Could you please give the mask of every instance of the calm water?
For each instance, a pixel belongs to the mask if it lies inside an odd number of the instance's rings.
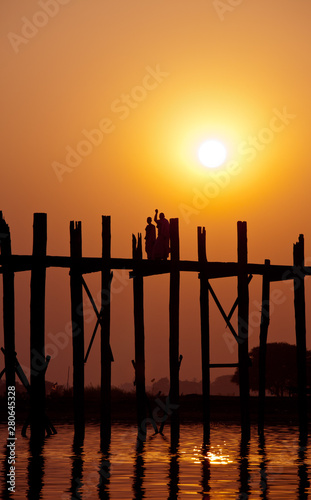
[[[252,437],[248,446],[241,447],[239,426],[212,426],[210,445],[207,449],[202,448],[202,425],[181,426],[180,445],[177,453],[170,453],[169,428],[164,429],[166,436],[157,435],[148,437],[141,451],[136,449],[136,428],[132,426],[117,425],[113,426],[111,447],[108,455],[103,455],[99,449],[99,426],[87,425],[84,446],[74,450],[72,426],[57,425],[58,434],[46,439],[41,453],[31,454],[29,448],[29,440],[21,437],[18,429],[16,445],[16,493],[7,494],[5,479],[6,449],[6,427],[0,427],[1,439],[1,480],[0,489],[2,498],[25,499],[85,499],[154,499],[158,500],[165,499],[291,499],[308,498],[311,457],[309,448],[299,446],[297,429],[281,427],[267,428],[264,443],[259,443],[256,433],[256,429],[252,429]]]

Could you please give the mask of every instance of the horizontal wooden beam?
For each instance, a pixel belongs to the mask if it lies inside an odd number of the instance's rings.
[[[159,274],[166,274],[171,272],[171,261],[155,261],[144,259],[138,263],[129,258],[111,258],[104,261],[101,257],[83,257],[76,259],[66,256],[47,256],[43,258],[46,268],[53,267],[70,269],[72,267],[78,266],[83,274],[102,271],[103,268],[116,269],[122,269],[132,271],[131,276],[135,275],[135,270],[144,276],[149,276]],[[184,272],[205,272],[208,279],[237,276],[238,271],[237,262],[203,262],[184,260],[180,260],[178,264],[179,271]],[[311,267],[309,266],[298,268],[294,266],[280,265],[269,265],[269,271],[268,278],[271,282],[276,281],[283,281],[293,279],[298,277],[311,275]],[[31,271],[34,261],[33,255],[18,255],[4,256],[0,256],[0,265],[6,265],[6,268],[14,272]],[[267,274],[267,270],[265,264],[257,264],[249,263],[246,265],[248,274],[259,275]],[[0,267],[0,274],[2,274],[2,267]]]

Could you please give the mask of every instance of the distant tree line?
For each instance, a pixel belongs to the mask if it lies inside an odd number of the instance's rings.
[[[269,391],[271,395],[279,396],[292,395],[297,391],[297,370],[296,345],[292,345],[284,342],[267,343],[266,362],[266,391]],[[254,347],[249,354],[252,364],[249,371],[250,381],[250,390],[255,391],[259,391],[259,347]],[[307,349],[307,385],[311,386],[311,351]],[[231,380],[238,385],[239,382],[239,372],[237,368]]]

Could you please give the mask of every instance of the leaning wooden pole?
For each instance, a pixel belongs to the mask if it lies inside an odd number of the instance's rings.
[[[144,322],[144,303],[143,277],[139,269],[139,263],[142,259],[142,238],[140,233],[137,241],[135,236],[132,237],[132,251],[134,263],[133,291],[134,305],[134,323],[135,345],[135,379],[136,393],[137,415],[137,419],[138,435],[139,439],[144,440],[146,433],[146,405],[145,382],[145,345]]]
[[[266,381],[266,361],[267,339],[268,329],[270,321],[270,283],[269,274],[270,260],[265,260],[266,269],[263,275],[262,286],[262,306],[261,313],[260,336],[259,359],[259,396],[258,401],[259,405],[258,410],[258,432],[261,436],[264,432],[265,399]]]
[[[83,306],[83,292],[81,268],[82,248],[82,243],[81,222],[70,221],[70,254],[72,261],[72,266],[70,270],[71,313],[72,325],[73,370],[73,395],[75,440],[79,441],[83,440],[85,431],[84,412],[84,329]]]
[[[14,273],[11,269],[10,263],[11,251],[11,244],[10,231],[9,227],[2,216],[2,212],[0,212],[0,241],[1,255],[7,259],[3,264],[3,324],[4,338],[5,360],[6,388],[8,392],[8,387],[15,386],[15,309],[14,286]]]
[[[298,393],[298,404],[299,424],[300,438],[304,441],[307,437],[308,428],[307,421],[307,392],[306,388],[307,384],[306,367],[306,323],[305,300],[305,293],[304,274],[302,271],[304,264],[304,236],[301,234],[298,241],[294,246],[293,252],[294,264],[294,298],[295,318],[296,334],[297,356],[297,371]]]
[[[102,254],[103,264],[101,276],[101,424],[100,428],[101,448],[105,452],[110,445],[111,435],[111,369],[112,355],[110,345],[110,312],[111,290],[111,283],[112,275],[110,267],[111,249],[111,223],[110,216],[102,216]]]
[[[179,310],[180,288],[179,253],[179,236],[178,219],[174,218],[170,220],[170,234],[171,256],[170,289],[169,312],[169,329],[170,333],[169,340],[169,352],[170,374],[170,402],[174,409],[171,416],[171,446],[173,450],[178,446],[179,438],[179,363]]]
[[[46,274],[46,265],[45,260],[46,256],[47,234],[47,217],[45,213],[35,213],[33,227],[33,258],[31,274],[31,292],[30,315],[30,363],[31,367],[30,384],[30,417],[31,439],[35,442],[39,442],[44,438],[45,432],[45,373],[46,369],[45,346],[45,296]]]
[[[250,437],[250,426],[249,403],[249,372],[248,339],[249,304],[248,280],[247,265],[247,223],[239,221],[237,226],[238,230],[238,347],[239,369],[240,406],[241,416],[241,425],[242,439],[247,441]]]
[[[210,343],[209,320],[209,298],[208,279],[206,271],[204,269],[204,263],[207,262],[206,253],[206,232],[205,228],[198,227],[198,259],[202,264],[202,268],[199,275],[200,283],[200,314],[201,336],[201,354],[202,376],[203,409],[203,443],[208,444],[210,437],[210,358]]]

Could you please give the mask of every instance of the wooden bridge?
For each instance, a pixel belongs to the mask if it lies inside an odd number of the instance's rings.
[[[106,449],[110,442],[111,434],[111,363],[113,359],[110,343],[110,308],[111,284],[114,269],[128,269],[133,282],[135,342],[135,358],[134,362],[137,404],[137,423],[139,436],[145,437],[146,429],[145,356],[144,309],[144,277],[165,273],[170,275],[169,321],[170,403],[176,407],[171,416],[171,442],[173,446],[179,441],[179,301],[181,272],[197,272],[200,282],[200,312],[203,403],[202,414],[204,441],[208,441],[210,433],[210,369],[214,367],[239,366],[239,376],[242,438],[248,439],[250,435],[248,326],[249,320],[249,284],[253,275],[262,275],[262,305],[260,331],[260,374],[258,431],[264,433],[264,421],[266,348],[269,320],[270,282],[293,280],[297,355],[298,392],[297,407],[301,437],[307,436],[306,342],[305,293],[304,280],[311,272],[311,267],[304,267],[304,238],[302,234],[294,245],[292,265],[271,265],[269,259],[261,264],[248,263],[247,254],[247,222],[237,222],[237,262],[211,262],[207,260],[205,228],[197,227],[198,249],[198,261],[180,260],[178,219],[170,219],[170,260],[147,260],[142,258],[142,238],[140,234],[132,239],[132,259],[112,258],[111,253],[111,222],[109,216],[102,216],[102,256],[96,258],[82,256],[82,241],[81,222],[70,222],[70,256],[47,256],[47,217],[45,213],[34,213],[32,255],[12,255],[10,230],[0,211],[0,272],[3,278],[3,319],[5,366],[0,375],[6,374],[6,387],[15,385],[16,373],[27,389],[30,397],[30,416],[24,427],[29,423],[33,440],[41,441],[47,432],[52,434],[55,430],[45,414],[45,374],[49,359],[45,354],[45,293],[46,269],[51,267],[68,268],[70,273],[71,307],[73,355],[73,390],[75,435],[82,440],[84,433],[84,366],[97,330],[100,327],[101,385],[101,425],[100,429],[101,447]],[[31,271],[30,330],[30,381],[28,381],[18,362],[18,355],[15,351],[15,315],[14,272]],[[214,300],[227,325],[238,344],[238,364],[211,364],[209,352],[209,298]],[[224,310],[209,280],[237,276],[237,298],[228,315]],[[83,290],[85,290],[94,309],[97,318],[90,344],[86,351],[84,343]],[[101,272],[101,309],[97,308],[83,276],[95,272]],[[236,307],[238,311],[237,331],[232,324],[231,319]],[[45,361],[38,371],[36,353],[40,353]]]

